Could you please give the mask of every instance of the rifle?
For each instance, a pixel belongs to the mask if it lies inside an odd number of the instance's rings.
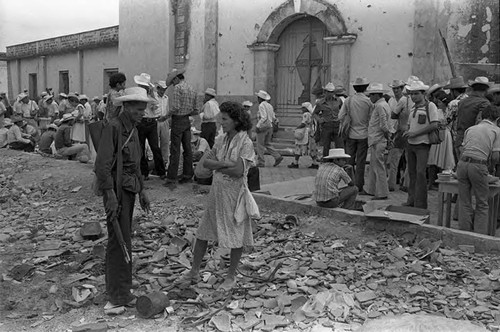
[[[124,255],[125,262],[128,264],[131,262],[131,259],[125,242],[123,236],[120,225],[118,219],[121,212],[122,184],[123,163],[123,159],[122,152],[123,148],[130,140],[134,132],[135,128],[133,128],[124,144],[122,146],[122,139],[121,124],[120,129],[118,135],[118,145],[120,148],[117,152],[116,160],[117,164],[116,188],[117,192],[116,193],[118,204],[118,209],[116,214],[111,221],[117,238],[120,246]]]

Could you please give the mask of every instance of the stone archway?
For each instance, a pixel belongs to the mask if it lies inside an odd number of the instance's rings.
[[[328,36],[324,37],[324,41],[329,45],[330,59],[330,81],[343,83],[345,87],[348,87],[350,67],[350,48],[358,36],[348,33],[346,25],[339,11],[335,5],[326,2],[322,0],[310,0],[306,1],[296,0],[287,0],[269,15],[260,29],[256,40],[253,44],[248,46],[254,53],[254,91],[263,90],[268,92],[272,97],[276,97],[276,52],[279,50],[280,46],[277,42],[281,34],[287,26],[296,21],[305,17],[312,16],[320,20],[326,27],[328,31]]]

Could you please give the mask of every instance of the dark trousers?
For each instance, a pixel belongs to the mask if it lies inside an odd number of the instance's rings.
[[[408,144],[407,151],[408,160],[407,161],[407,165],[410,181],[408,189],[408,199],[407,203],[415,207],[420,208],[427,209],[427,180],[426,173],[427,163],[430,147],[428,144],[422,144],[414,145]]]
[[[11,149],[18,150],[22,150],[25,152],[33,152],[34,150],[34,144],[28,143],[18,142],[14,142],[9,144],[9,148]]]
[[[157,126],[157,121],[148,121],[144,119],[137,126],[138,134],[142,150],[141,167],[141,172],[143,176],[147,176],[149,173],[149,169],[146,151],[145,146],[146,138],[148,141],[149,145],[152,150],[156,173],[159,176],[165,175],[165,166],[159,146]]]
[[[206,123],[202,123],[201,126],[201,132],[200,137],[206,139],[211,149],[213,147],[217,131],[216,123],[214,122],[208,122]]]
[[[349,186],[340,190],[338,197],[323,202],[319,201],[316,202],[318,206],[328,208],[334,208],[341,207],[347,209],[353,209],[355,206],[356,199],[358,192],[357,186]]]
[[[193,157],[191,143],[191,130],[189,118],[188,116],[174,116],[172,115],[170,148],[170,158],[167,176],[167,180],[176,181],[179,167],[180,149],[181,143],[183,150],[183,178],[190,179],[194,175],[193,166]]]
[[[124,305],[131,301],[133,297],[130,292],[132,285],[132,263],[126,263],[111,220],[107,219],[108,241],[106,251],[106,273],[105,277],[106,283],[106,289],[109,301],[113,304],[118,305]],[[121,205],[121,210],[118,219],[123,237],[130,256],[132,258],[131,240],[132,220],[136,194],[126,191],[122,191]],[[106,195],[103,196],[104,205],[106,205]]]
[[[324,122],[321,127],[321,141],[323,148],[323,158],[329,154],[329,150],[333,141],[335,144],[335,148],[343,148],[344,144],[342,139],[339,134],[339,122],[338,121],[334,122]]]
[[[355,179],[352,179],[357,187],[359,191],[362,191],[364,186],[365,170],[367,156],[368,146],[368,139],[351,139],[349,137],[346,141],[346,153],[351,156],[349,163],[355,168]]]

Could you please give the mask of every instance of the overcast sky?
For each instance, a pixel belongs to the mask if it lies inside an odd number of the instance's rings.
[[[0,52],[5,52],[6,46],[12,45],[69,34],[116,25],[118,25],[119,0],[0,0]]]

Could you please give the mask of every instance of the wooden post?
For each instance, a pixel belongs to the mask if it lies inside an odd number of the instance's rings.
[[[439,33],[445,50],[447,58],[448,59],[452,75],[452,77],[457,77],[457,75],[455,67],[453,62],[451,56],[447,43],[447,42],[442,33],[440,29],[439,28]]]

